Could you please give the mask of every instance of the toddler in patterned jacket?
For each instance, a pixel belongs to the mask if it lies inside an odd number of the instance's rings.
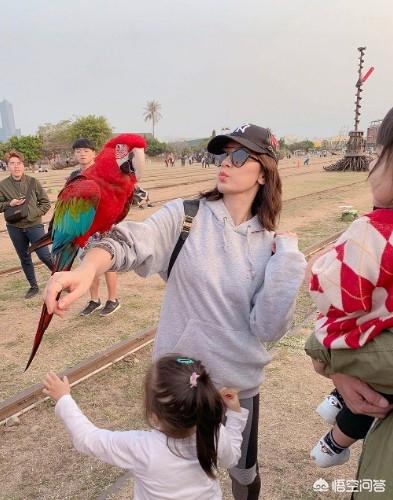
[[[307,339],[305,350],[312,359],[315,371],[321,375],[328,376],[333,373],[344,373],[358,378],[385,397],[389,403],[393,403],[393,328],[393,109],[391,109],[380,126],[377,139],[377,159],[371,162],[369,178],[374,200],[374,210],[352,223],[335,244],[314,262],[311,269],[310,292],[319,312],[314,333]],[[311,457],[319,467],[328,467],[345,463],[350,457],[349,447],[357,440],[365,437],[373,422],[370,416],[352,413],[346,405],[336,389],[315,410],[329,423],[334,425],[330,432],[321,438],[312,450]]]

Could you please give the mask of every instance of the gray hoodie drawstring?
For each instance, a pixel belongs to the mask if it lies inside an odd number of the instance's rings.
[[[225,217],[223,218],[224,226],[223,237],[224,249],[225,253],[227,250],[227,239],[226,232],[228,231],[227,222],[227,217]]]
[[[252,279],[254,278],[256,274],[253,266],[253,262],[251,258],[251,244],[249,235],[251,234],[251,226],[249,225],[247,226],[246,235],[247,245],[246,255],[249,266],[249,269]]]

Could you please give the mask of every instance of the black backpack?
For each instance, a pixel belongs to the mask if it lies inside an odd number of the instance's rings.
[[[173,251],[170,259],[167,274],[167,278],[168,280],[173,266],[190,232],[193,220],[197,213],[199,208],[200,200],[198,199],[191,200],[183,200],[184,210],[184,216],[182,229],[179,238]]]

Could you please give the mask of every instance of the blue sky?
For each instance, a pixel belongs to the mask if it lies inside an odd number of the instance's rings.
[[[25,133],[34,133],[40,124],[92,113],[106,116],[116,131],[149,131],[142,116],[146,101],[154,99],[161,103],[163,117],[156,129],[158,137],[196,137],[209,135],[212,129],[252,122],[272,128],[279,136],[289,134],[307,137],[336,135],[343,127],[352,127],[357,63],[358,45],[366,45],[365,69],[375,65],[375,72],[364,87],[361,127],[366,128],[371,120],[381,118],[393,104],[393,36],[392,31],[393,9],[391,0],[375,0],[371,3],[357,0],[171,0],[89,0],[46,1],[38,0],[0,0],[1,23],[0,34],[0,100],[5,98],[13,103],[17,126]]]

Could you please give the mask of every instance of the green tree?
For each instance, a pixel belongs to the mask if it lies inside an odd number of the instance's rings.
[[[292,144],[288,146],[288,149],[292,152],[296,151],[297,150],[303,150],[314,149],[314,147],[315,147],[313,142],[309,140],[304,140]]]
[[[146,154],[149,156],[156,156],[160,154],[164,153],[168,151],[168,146],[166,143],[158,141],[158,140],[153,138],[149,138],[145,141],[147,142]]]
[[[195,150],[198,152],[203,151],[207,149],[207,146],[210,141],[210,138],[205,138],[207,139],[201,139],[199,143],[195,145]]]
[[[5,153],[7,152],[6,143],[4,143],[0,142],[0,160],[3,160],[4,158]]]
[[[153,100],[154,101],[148,101],[146,106],[144,109],[144,116],[145,122],[150,121],[152,122],[152,133],[154,139],[155,137],[155,126],[158,121],[163,117],[160,113],[161,106],[158,102]]]
[[[20,152],[24,155],[26,163],[30,164],[34,164],[41,156],[42,152],[42,138],[37,135],[27,135],[29,136],[12,137],[5,143],[1,146],[4,153],[14,149]]]
[[[69,134],[70,139],[72,142],[78,138],[86,138],[93,142],[97,149],[97,150],[101,149],[104,144],[112,135],[113,131],[106,118],[102,116],[88,115],[87,116],[79,118],[70,125]]]
[[[49,155],[53,153],[60,153],[69,151],[71,140],[70,129],[72,124],[72,120],[63,120],[55,124],[47,123],[39,126],[37,134],[42,138],[43,146],[42,148],[45,155]]]

